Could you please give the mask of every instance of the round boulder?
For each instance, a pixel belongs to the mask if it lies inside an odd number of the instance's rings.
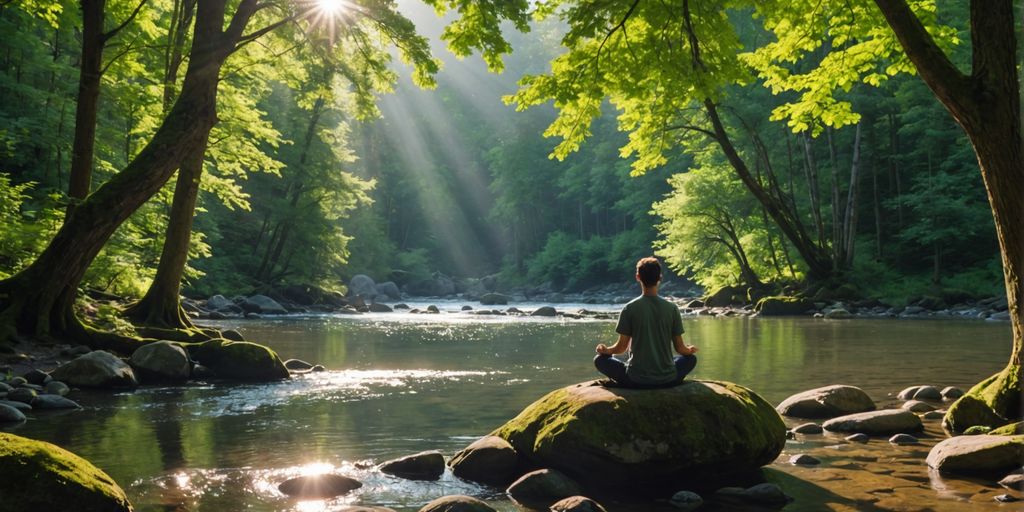
[[[914,413],[904,410],[891,410],[884,410],[867,412],[843,416],[826,421],[823,425],[823,429],[834,432],[863,433],[871,435],[890,435],[899,433],[916,432],[924,429],[920,418]]]
[[[951,386],[947,386],[941,390],[942,399],[951,401],[959,398],[964,395],[964,391],[959,388]]]
[[[976,436],[958,436],[947,439],[934,446],[930,451],[926,460],[929,467],[940,471],[956,473],[978,473],[1008,471],[1019,467],[1024,459],[1024,435],[1006,436],[978,435]]]
[[[606,512],[606,509],[593,500],[584,496],[573,496],[560,500],[550,506],[550,512]]]
[[[436,451],[427,451],[388,461],[382,464],[379,469],[384,473],[411,480],[438,480],[444,471],[445,463],[443,455]]]
[[[131,511],[132,507],[122,489],[105,473],[84,459],[50,443],[32,440],[10,434],[0,433],[0,474],[5,475],[0,481],[0,503],[5,510],[36,510],[40,511],[73,510],[80,512],[108,512]]]
[[[223,339],[217,339],[188,346],[189,355],[195,360],[211,370],[217,377],[245,381],[261,382],[286,379],[290,376],[288,369],[273,350],[265,346],[249,342],[236,342]]]
[[[185,350],[177,344],[169,341],[158,341],[141,346],[135,350],[130,359],[131,364],[141,378],[148,382],[183,382],[188,379],[191,371],[191,362]]]
[[[99,388],[133,388],[137,386],[138,382],[132,368],[120,358],[106,351],[96,350],[81,356],[55,369],[51,374],[54,379],[65,383],[71,386]]]
[[[265,295],[254,295],[245,299],[241,304],[242,309],[248,313],[265,314],[286,314],[287,310],[279,303],[273,299]]]
[[[495,436],[485,436],[454,455],[449,462],[454,475],[465,479],[483,483],[502,486],[507,484],[513,480],[519,461],[517,452],[505,439]]]
[[[509,301],[508,297],[504,295],[496,293],[486,293],[480,297],[480,303],[483,305],[507,305]]]
[[[914,393],[912,398],[916,400],[943,400],[942,392],[937,387],[926,385],[927,386],[922,386]]]
[[[791,396],[778,405],[776,409],[781,415],[803,418],[827,418],[875,410],[875,404],[867,394],[858,387],[843,385],[831,385],[802,392]]]
[[[922,413],[929,412],[935,410],[935,407],[931,405],[926,402],[919,400],[909,400],[902,405],[901,408],[912,412],[918,413]]]
[[[348,285],[347,296],[354,297],[361,297],[365,300],[372,299],[377,295],[378,291],[377,287],[373,279],[366,275],[358,274],[352,277]]]
[[[717,485],[750,475],[779,456],[785,443],[786,428],[779,414],[762,398],[747,388],[728,382],[692,380],[668,389],[643,390],[601,387],[597,381],[569,386],[552,392],[535,402],[492,434],[508,440],[518,454],[533,466],[557,469],[584,485],[602,488],[611,480],[634,493],[653,492],[669,496],[682,485],[690,488]],[[609,428],[609,424],[629,427]]]
[[[703,505],[703,499],[699,494],[686,490],[675,493],[670,500],[670,504],[674,507],[684,512],[688,512],[697,509]]]
[[[480,500],[472,497],[461,495],[454,495],[438,498],[428,503],[417,512],[496,512],[496,510]]]
[[[12,423],[26,421],[26,416],[17,408],[4,404],[0,404],[0,423]]]
[[[517,502],[529,506],[548,506],[563,499],[581,494],[582,490],[578,484],[570,478],[557,470],[543,469],[527,473],[510,485],[506,492]]]
[[[322,499],[342,495],[361,487],[362,483],[354,479],[336,474],[323,474],[319,475],[306,475],[289,479],[279,485],[278,489],[283,493],[292,497],[314,499]]]
[[[36,397],[32,404],[35,409],[80,409],[81,407],[78,403],[59,395],[41,394]]]
[[[554,307],[548,306],[545,306],[538,308],[531,313],[530,316],[541,317],[553,317],[557,315],[557,311]]]

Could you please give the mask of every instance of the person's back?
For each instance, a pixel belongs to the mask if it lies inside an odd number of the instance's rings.
[[[618,340],[611,348],[602,343],[597,345],[594,363],[598,370],[621,385],[640,387],[665,385],[679,382],[696,366],[695,347],[687,345],[682,340],[683,330],[681,316],[676,306],[658,296],[657,287],[661,278],[661,264],[654,257],[641,259],[637,264],[636,278],[642,285],[642,295],[627,304],[620,313],[616,331],[620,335]],[[611,356],[622,353],[630,349],[630,357],[626,364]],[[673,358],[673,349],[681,355]]]

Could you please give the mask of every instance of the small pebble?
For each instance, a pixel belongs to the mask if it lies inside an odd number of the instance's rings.
[[[862,443],[866,443],[871,439],[865,434],[861,433],[857,433],[843,438],[847,441],[852,442]]]
[[[906,434],[900,433],[902,434],[897,434],[891,437],[888,441],[892,444],[901,445],[909,445],[918,443],[918,439],[912,435]]]
[[[805,454],[798,454],[793,456],[789,459],[789,463],[795,465],[816,465],[820,464],[820,460],[812,456]]]

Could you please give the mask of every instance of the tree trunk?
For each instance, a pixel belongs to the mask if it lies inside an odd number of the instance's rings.
[[[854,257],[857,216],[856,204],[857,200],[861,153],[861,123],[857,123],[856,128],[850,176],[850,181],[840,236],[842,241],[843,254],[837,255],[837,259],[844,268],[852,268]]]
[[[805,132],[803,135],[803,140],[805,159],[806,164],[805,169],[810,197],[812,214],[817,232],[818,238],[818,246],[825,247],[826,238],[825,233],[824,222],[821,213],[821,208],[820,189],[818,177],[818,170],[811,145],[810,136]]]
[[[832,206],[831,210],[832,224],[833,261],[838,270],[845,255],[845,239],[843,229],[843,223],[844,213],[840,203],[839,176],[839,167],[831,128],[826,128],[827,139],[829,151],[831,168],[831,196]]]
[[[216,96],[220,67],[234,49],[257,5],[255,0],[242,0],[225,32],[224,24],[226,0],[200,0],[191,55],[181,93],[170,112],[149,142],[124,169],[91,194],[74,209],[46,248],[30,266],[0,284],[0,340],[12,339],[18,336],[81,339],[97,348],[107,348],[124,352],[135,348],[130,340],[114,336],[93,336],[76,318],[72,307],[79,284],[91,262],[120,225],[163,186],[185,158],[203,143],[216,121]]]
[[[961,73],[938,46],[904,0],[874,0],[923,80],[966,132],[975,150],[993,214],[1002,260],[1012,334],[1012,351],[1008,365],[1003,371],[978,384],[949,408],[942,424],[955,433],[973,425],[1019,421],[1022,410],[1024,327],[1024,237],[1024,143],[1022,138],[1016,31],[1013,2],[1009,0],[970,0],[972,67],[971,75]]]
[[[81,0],[81,6],[83,19],[82,34],[82,47],[73,144],[72,150],[68,193],[71,199],[68,207],[70,212],[76,204],[86,197],[90,192],[97,117],[100,89],[102,54],[105,41],[103,31],[105,0]]]

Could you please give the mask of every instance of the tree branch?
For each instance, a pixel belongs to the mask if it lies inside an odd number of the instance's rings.
[[[101,40],[105,42],[114,37],[123,29],[135,19],[148,0],[141,0],[140,2],[129,16],[119,25],[111,30],[106,32],[101,35]]]

